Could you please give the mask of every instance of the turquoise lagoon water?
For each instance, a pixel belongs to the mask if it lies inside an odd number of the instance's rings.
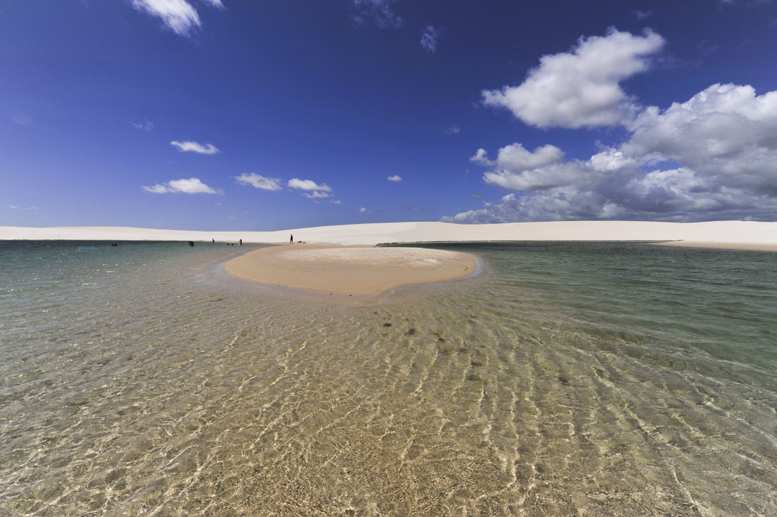
[[[401,289],[378,305],[335,303],[301,298],[226,278],[220,264],[252,247],[176,243],[0,242],[0,515],[777,515],[777,253],[673,248],[634,243],[527,243],[445,246],[477,254],[481,274],[460,281]]]

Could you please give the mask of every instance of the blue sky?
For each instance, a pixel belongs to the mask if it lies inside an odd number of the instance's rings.
[[[445,220],[465,223],[589,219],[691,221],[725,219],[777,220],[777,3],[765,0],[581,1],[257,0],[27,0],[0,4],[0,226],[68,226],[105,225],[208,230],[266,230],[348,223]]]

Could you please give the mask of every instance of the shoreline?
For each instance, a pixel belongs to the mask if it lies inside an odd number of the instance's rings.
[[[467,253],[425,248],[398,248],[296,244],[269,247],[247,253],[224,263],[224,269],[230,277],[267,286],[300,289],[325,295],[336,295],[338,299],[349,298],[375,298],[403,286],[451,281],[470,276],[476,270],[477,262],[475,256]]]
[[[762,243],[708,242],[671,241],[669,242],[656,242],[652,244],[661,246],[695,248],[718,249],[733,250],[766,251],[777,252],[777,244]]]

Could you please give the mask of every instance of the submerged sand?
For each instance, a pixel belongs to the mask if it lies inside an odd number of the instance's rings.
[[[224,267],[230,276],[244,280],[270,285],[297,288],[320,292],[356,296],[376,296],[401,286],[454,280],[472,274],[476,265],[476,257],[466,253],[435,249],[416,248],[352,247],[324,245],[297,244],[266,248],[243,255],[226,263]]]

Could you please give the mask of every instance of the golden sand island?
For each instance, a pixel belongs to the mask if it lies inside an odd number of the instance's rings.
[[[447,281],[465,277],[474,271],[477,261],[475,257],[467,253],[435,249],[404,247],[400,248],[386,247],[344,246],[317,244],[294,244],[264,248],[233,259],[225,264],[225,270],[232,277],[262,284],[295,288],[324,293],[364,297],[377,296],[400,286]]]

